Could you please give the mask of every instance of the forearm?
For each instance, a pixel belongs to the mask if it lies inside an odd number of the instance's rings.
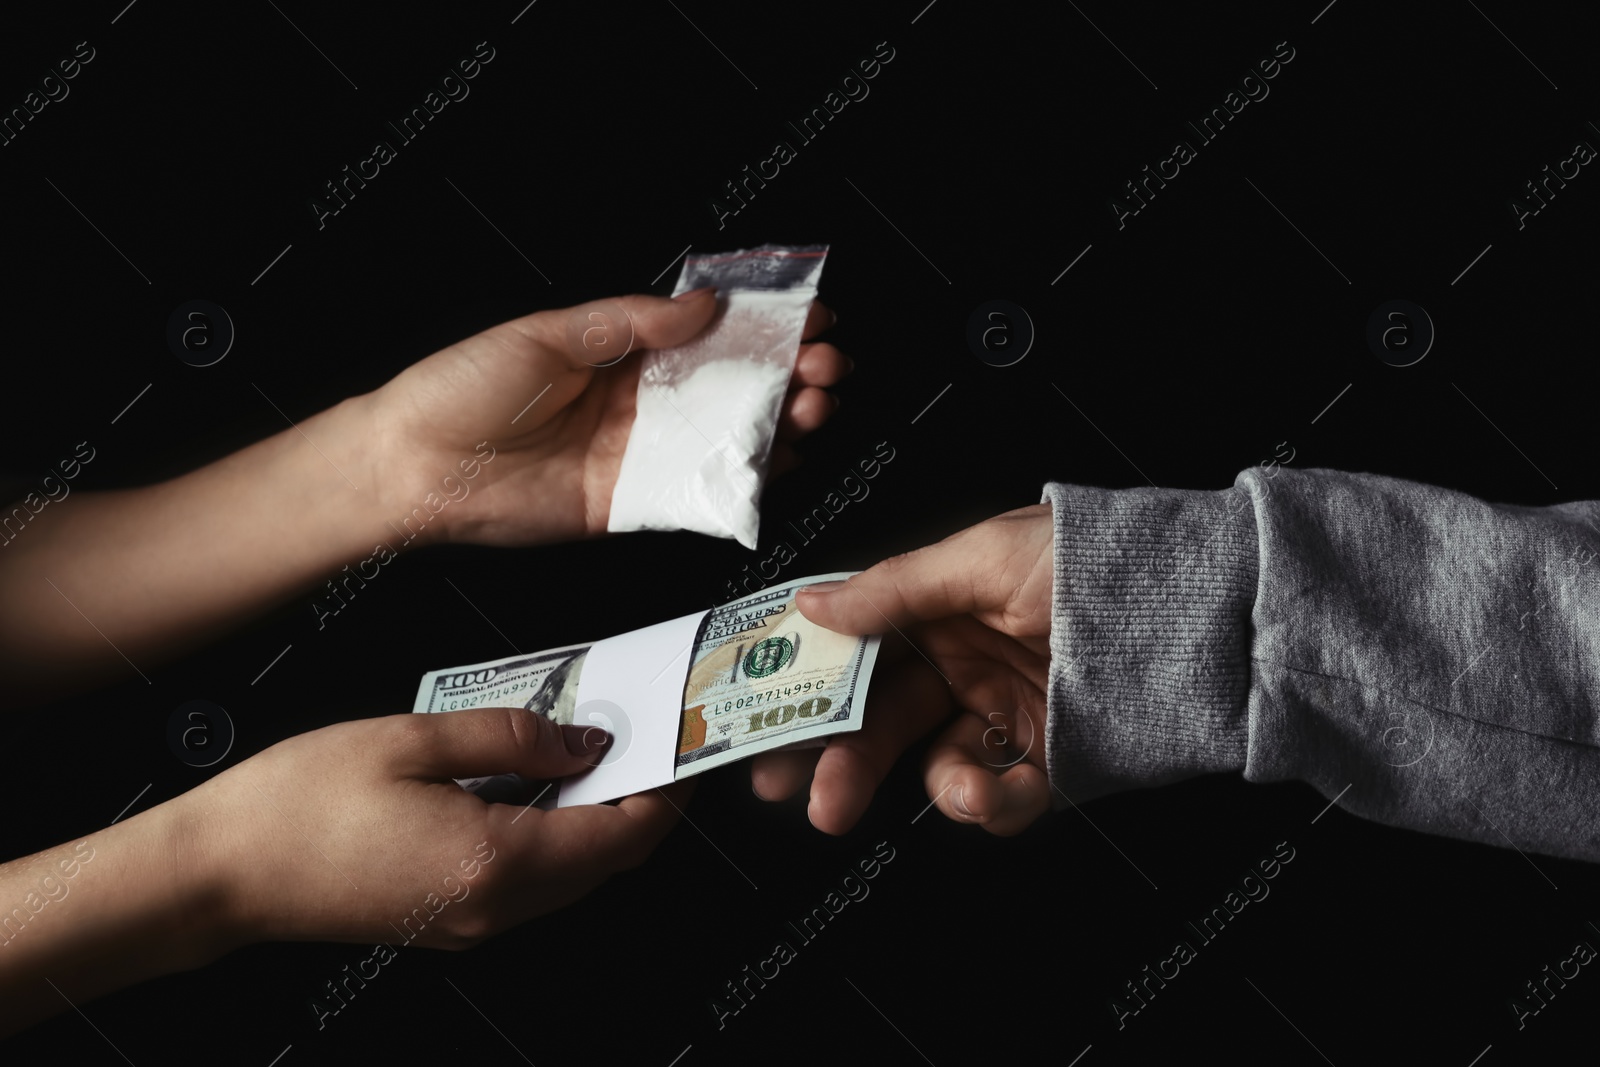
[[[237,946],[226,921],[224,884],[205,857],[189,844],[196,838],[181,801],[172,801],[75,842],[0,865],[0,1037],[117,989],[165,974],[195,968]]]
[[[300,590],[336,576],[343,566],[369,554],[386,529],[368,398],[359,396],[196,471],[164,483],[133,490],[97,493],[77,492],[49,508],[0,549],[0,682],[0,692],[12,699],[41,666],[71,669],[52,672],[52,678],[119,677],[158,661]]]
[[[1330,798],[1351,785],[1340,805],[1356,814],[1394,825],[1554,855],[1600,862],[1600,825],[1593,817],[1600,762],[1600,567],[1595,504],[1581,502],[1538,508],[1491,504],[1449,490],[1391,479],[1319,470],[1292,477],[1258,509],[1261,544],[1261,592],[1253,614],[1255,667],[1248,779],[1306,779]]]
[[[1487,504],[1462,494],[1394,479],[1329,471],[1281,471],[1274,477],[1252,469],[1225,493],[1130,490],[1118,492],[1051,486],[1057,514],[1056,615],[1052,633],[1051,770],[1073,798],[1215,771],[1242,770],[1250,780],[1304,779],[1351,812],[1393,825],[1564,856],[1600,860],[1600,836],[1589,817],[1600,763],[1595,711],[1600,708],[1600,537],[1593,505],[1522,508]]]

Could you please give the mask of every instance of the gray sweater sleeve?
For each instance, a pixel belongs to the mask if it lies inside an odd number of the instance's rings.
[[[1047,760],[1053,783],[1072,801],[1209,773],[1241,770],[1249,781],[1302,780],[1353,814],[1391,825],[1557,856],[1600,861],[1600,524],[1600,504],[1573,503],[1541,508],[1490,504],[1456,492],[1382,476],[1276,467],[1245,470],[1229,490],[1099,489],[1051,483],[1043,495],[1053,508],[1055,547]]]

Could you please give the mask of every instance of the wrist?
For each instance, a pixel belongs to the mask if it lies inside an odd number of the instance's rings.
[[[347,398],[304,422],[307,439],[317,442],[317,452],[299,457],[309,470],[321,467],[316,480],[327,488],[320,494],[326,506],[317,509],[319,524],[332,542],[350,551],[366,545],[385,528],[384,521],[392,507],[393,485],[399,479],[382,424],[376,394],[370,393]]]
[[[387,386],[341,403],[350,411],[341,415],[362,428],[368,456],[363,468],[372,487],[373,506],[366,535],[380,539],[395,551],[453,540],[446,522],[452,517],[440,483],[440,475],[452,473],[426,448],[418,444],[416,429],[405,419],[404,399],[395,400]]]
[[[1172,489],[1107,489],[1051,483],[1044,492],[1053,510],[1054,557],[1047,755],[1052,778],[1076,799],[1091,799],[1117,790],[1158,786],[1198,775],[1243,770],[1249,753],[1252,671],[1252,610],[1256,597],[1259,550],[1249,494]]]
[[[197,969],[257,939],[238,903],[236,868],[217,845],[218,838],[208,822],[215,823],[216,812],[208,818],[193,806],[193,792],[176,798],[145,814],[153,819],[151,855],[172,860],[169,876],[176,884],[176,891],[165,894],[172,902],[155,923],[164,932],[161,971],[167,973]]]
[[[450,473],[429,451],[416,443],[416,435],[393,410],[395,402],[384,388],[345,399],[316,417],[318,431],[333,441],[343,459],[336,465],[360,491],[353,503],[336,492],[329,498],[340,506],[328,514],[329,532],[334,543],[346,546],[346,554],[371,555],[381,546],[395,552],[452,539],[445,520],[451,518],[436,466]]]
[[[62,998],[79,1005],[116,989],[157,977],[202,966],[244,942],[234,939],[222,916],[221,870],[202,861],[194,846],[200,828],[181,797],[77,840],[0,866],[0,891],[22,906],[10,912],[0,951],[0,1037],[63,1010]]]
[[[201,967],[244,943],[225,919],[224,871],[207,861],[197,843],[205,828],[188,813],[187,797],[179,797],[82,838],[0,867],[0,885],[39,916],[3,947],[8,967],[0,967],[0,1005],[19,1001],[18,1015],[37,1018],[60,1008],[38,977],[50,975],[71,999],[81,1002],[140,981]],[[0,1034],[3,1030],[8,1012],[0,1012]]]

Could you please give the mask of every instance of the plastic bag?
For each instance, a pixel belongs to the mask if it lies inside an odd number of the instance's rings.
[[[686,530],[735,539],[751,550],[757,548],[760,498],[776,427],[828,247],[763,245],[756,249],[687,257],[673,295],[715,285],[719,310],[710,327],[685,345],[644,353],[638,389],[637,409],[611,503],[608,530]]]

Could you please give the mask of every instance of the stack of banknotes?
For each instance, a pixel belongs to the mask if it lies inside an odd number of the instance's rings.
[[[820,745],[828,735],[861,729],[863,703],[881,638],[843,635],[816,625],[798,612],[794,594],[807,585],[850,578],[851,574],[829,574],[793,579],[707,611],[694,639],[679,700],[665,713],[678,715],[675,780],[774,749]],[[599,726],[614,735],[613,750],[627,747],[630,733],[629,711],[606,703],[603,710],[587,709],[577,697],[591,643],[571,645],[492,661],[428,672],[422,679],[413,712],[436,713],[479,707],[524,707],[560,723]],[[461,780],[462,785],[489,799],[529,786],[513,774]],[[682,655],[670,664],[644,660],[636,664],[647,680],[673,686],[686,669]],[[559,798],[557,783],[539,803],[551,807]]]

